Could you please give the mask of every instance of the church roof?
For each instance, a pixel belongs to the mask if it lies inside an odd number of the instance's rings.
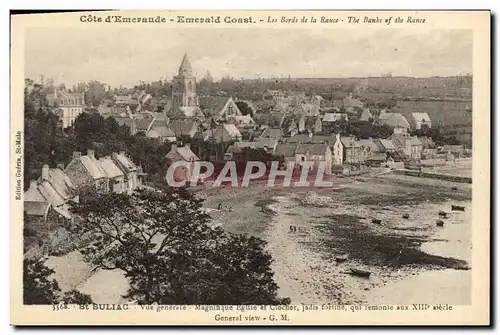
[[[180,66],[179,69],[179,75],[190,76],[192,76],[192,68],[188,58],[187,53],[185,53]]]

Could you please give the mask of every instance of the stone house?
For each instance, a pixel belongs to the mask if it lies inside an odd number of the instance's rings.
[[[108,178],[105,172],[94,155],[94,150],[89,149],[86,156],[82,156],[80,152],[73,152],[73,156],[72,159],[65,169],[65,173],[69,178],[74,186],[80,191],[92,188],[98,192],[105,193],[109,191]]]
[[[140,173],[139,169],[136,164],[122,151],[118,153],[112,153],[111,159],[115,164],[123,173],[124,176],[123,181],[123,188],[127,194],[131,194],[135,190],[143,183],[139,175]]]
[[[333,152],[334,160],[334,165],[353,164],[359,164],[363,162],[363,157],[362,148],[358,142],[352,136],[348,137],[341,137],[340,134],[337,134]]]
[[[305,161],[313,162],[313,169],[318,168],[319,162],[323,161],[325,164],[325,174],[330,175],[332,172],[333,157],[331,149],[328,144],[316,144],[304,143],[302,144],[298,144],[295,151],[295,164],[298,165]]]

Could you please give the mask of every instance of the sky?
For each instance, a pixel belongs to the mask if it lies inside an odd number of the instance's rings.
[[[279,77],[326,78],[379,76],[389,72],[396,76],[411,76],[415,77],[448,76],[472,72],[472,32],[467,30],[373,29],[256,29],[140,28],[114,28],[104,29],[76,28],[33,28],[27,31],[25,42],[25,78],[38,79],[41,75],[70,86],[78,82],[97,80],[113,86],[132,86],[142,81],[148,82],[160,79],[171,79],[177,72],[184,53],[188,54],[195,75],[200,79],[209,71],[214,78],[218,79],[227,74],[234,78]]]

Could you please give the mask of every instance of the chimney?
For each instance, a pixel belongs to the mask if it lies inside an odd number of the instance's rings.
[[[49,176],[49,167],[46,163],[45,165],[43,165],[42,170],[42,174],[41,178],[43,182],[43,180],[48,180]]]
[[[190,150],[191,146],[190,148],[190,143],[185,143],[185,147],[189,148]]]
[[[339,140],[340,142],[340,133],[337,133],[336,136],[336,140]]]
[[[112,158],[115,159],[117,159],[118,155],[118,153],[114,152],[112,154]]]
[[[92,149],[88,149],[87,152],[87,156],[94,158],[95,157],[94,154],[94,150]]]
[[[64,170],[64,163],[59,163],[58,165],[57,163],[57,168],[58,168],[62,170]]]
[[[81,156],[81,152],[77,151],[74,151],[73,154],[73,159],[79,158]]]
[[[108,155],[103,158],[107,160],[111,159],[111,156]]]
[[[119,151],[119,155],[124,156],[125,155],[125,151]]]
[[[174,142],[171,146],[171,152],[176,152],[177,150],[177,144],[175,143]]]

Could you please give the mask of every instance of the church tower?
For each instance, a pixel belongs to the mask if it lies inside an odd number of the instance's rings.
[[[181,107],[197,107],[199,103],[198,102],[198,97],[196,93],[196,79],[192,73],[192,68],[186,53],[185,53],[179,68],[178,75],[173,78],[172,83],[172,110],[175,114],[180,111]]]

